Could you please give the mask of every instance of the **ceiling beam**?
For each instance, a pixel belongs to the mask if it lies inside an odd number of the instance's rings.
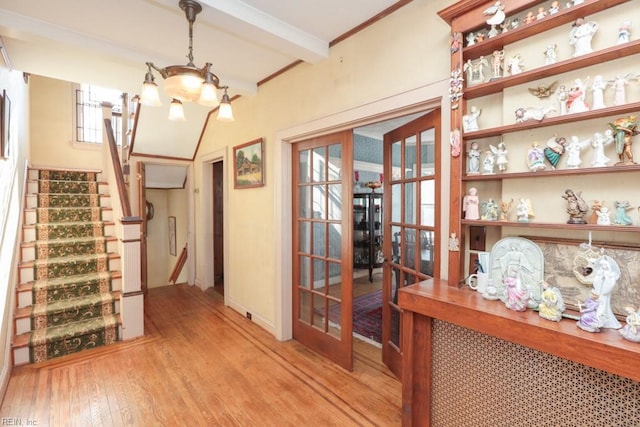
[[[204,5],[214,9],[228,17],[215,24],[225,27],[225,30],[237,35],[242,38],[249,38],[256,43],[261,43],[268,47],[285,55],[294,57],[313,64],[327,58],[329,54],[329,41],[325,41],[272,16],[241,1],[235,0],[198,0]]]

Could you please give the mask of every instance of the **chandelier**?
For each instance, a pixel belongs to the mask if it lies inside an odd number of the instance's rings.
[[[152,69],[157,71],[165,81],[164,88],[166,93],[172,100],[169,112],[169,120],[185,120],[182,102],[194,102],[209,107],[215,107],[219,105],[217,119],[221,121],[234,121],[229,97],[227,92],[228,86],[222,86],[217,75],[211,71],[212,63],[207,63],[201,68],[196,67],[193,62],[193,27],[197,14],[202,11],[202,6],[194,0],[179,0],[179,6],[184,12],[189,25],[189,49],[187,57],[190,61],[185,65],[173,65],[163,68],[159,68],[151,62],[146,63],[148,70],[145,76],[140,102],[144,105],[155,106],[161,106],[158,89]],[[217,90],[224,90],[222,99],[218,100]]]

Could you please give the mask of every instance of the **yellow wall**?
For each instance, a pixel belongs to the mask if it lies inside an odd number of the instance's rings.
[[[5,90],[11,105],[10,112],[9,157],[5,159],[0,158],[0,323],[0,397],[4,396],[12,366],[12,359],[10,355],[10,344],[13,331],[13,308],[15,304],[15,283],[17,279],[17,270],[15,266],[19,260],[19,247],[21,235],[20,231],[22,208],[24,197],[24,189],[26,164],[29,154],[29,86],[24,82],[22,72],[10,71],[0,63],[0,91]]]
[[[33,75],[30,80],[32,95],[30,110],[31,122],[31,165],[41,167],[90,169],[95,170],[102,168],[101,151],[101,146],[93,144],[74,144],[73,113],[73,105],[75,100],[73,83]]]
[[[274,135],[280,130],[354,108],[438,81],[449,78],[449,28],[437,15],[437,11],[453,2],[417,0],[363,31],[330,49],[329,58],[314,65],[302,64],[259,87],[257,95],[240,98],[232,104],[236,120],[233,124],[211,121],[206,129],[194,166],[196,187],[203,183],[202,159],[211,153],[262,137],[266,140],[266,187],[247,190],[234,190],[232,184],[233,169],[229,167],[226,179],[228,184],[229,234],[224,236],[230,248],[225,254],[229,265],[224,274],[227,282],[225,298],[246,309],[269,325],[274,325],[276,313],[276,250],[280,237],[274,234],[276,177],[289,171],[277,170],[273,164],[277,149]],[[196,230],[196,282],[204,280],[203,264],[209,261],[201,258],[205,242]],[[202,207],[196,204],[196,228],[209,219],[202,217]],[[198,283],[202,287],[209,287],[212,283]]]

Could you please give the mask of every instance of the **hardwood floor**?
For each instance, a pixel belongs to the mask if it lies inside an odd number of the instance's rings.
[[[401,385],[380,362],[380,350],[355,341],[354,372],[348,372],[319,356],[295,341],[279,342],[262,329],[236,312],[223,306],[220,295],[211,289],[205,292],[185,284],[149,289],[146,318],[146,335],[140,339],[36,364],[14,368],[0,411],[0,420],[22,425],[57,426],[181,425],[206,426],[330,426],[401,425]]]

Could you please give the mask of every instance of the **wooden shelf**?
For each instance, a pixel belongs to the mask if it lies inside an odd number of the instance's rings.
[[[563,176],[595,174],[602,174],[640,171],[640,164],[633,164],[631,165],[612,165],[604,167],[591,167],[567,169],[552,169],[535,172],[529,172],[499,173],[487,175],[478,174],[474,175],[464,175],[462,178],[463,181],[501,181],[505,179],[514,179]]]
[[[477,226],[510,227],[536,228],[553,229],[566,229],[577,230],[600,231],[616,231],[633,232],[637,233],[640,232],[640,227],[635,226],[611,225],[583,224],[554,223],[532,222],[502,221],[470,220],[464,219],[460,222],[464,225]]]
[[[552,65],[544,66],[529,70],[513,76],[508,76],[487,82],[464,88],[463,97],[468,100],[500,92],[504,89],[559,74],[584,68],[593,65],[609,61],[626,57],[640,53],[640,39],[628,43],[624,45],[617,45],[588,54],[582,55],[576,58],[572,58],[558,62]]]
[[[576,326],[576,321],[567,319],[556,322],[549,321],[542,318],[534,311],[518,312],[507,309],[501,301],[490,301],[466,287],[461,289],[444,281],[436,279],[431,279],[399,289],[399,304],[402,309],[430,318],[437,319],[553,355],[640,382],[640,344],[625,340],[617,330],[605,329],[598,333],[585,332]],[[415,330],[411,332],[413,336],[422,336],[424,331]]]
[[[512,43],[574,21],[578,18],[587,16],[629,1],[631,0],[586,0],[583,4],[563,9],[555,14],[529,24],[521,23],[518,28],[499,35],[495,37],[486,39],[479,43],[463,48],[463,57],[472,59],[491,54],[493,51],[502,49],[504,46]],[[484,21],[482,27],[476,29],[485,29],[487,25]],[[463,31],[475,30],[470,28]]]
[[[463,136],[466,140],[492,137],[514,132],[523,131],[534,128],[538,128],[552,126],[585,120],[608,117],[609,116],[624,115],[640,111],[640,102],[635,102],[620,106],[610,107],[578,113],[564,115],[546,118],[541,121],[530,121],[495,127],[464,133]]]

